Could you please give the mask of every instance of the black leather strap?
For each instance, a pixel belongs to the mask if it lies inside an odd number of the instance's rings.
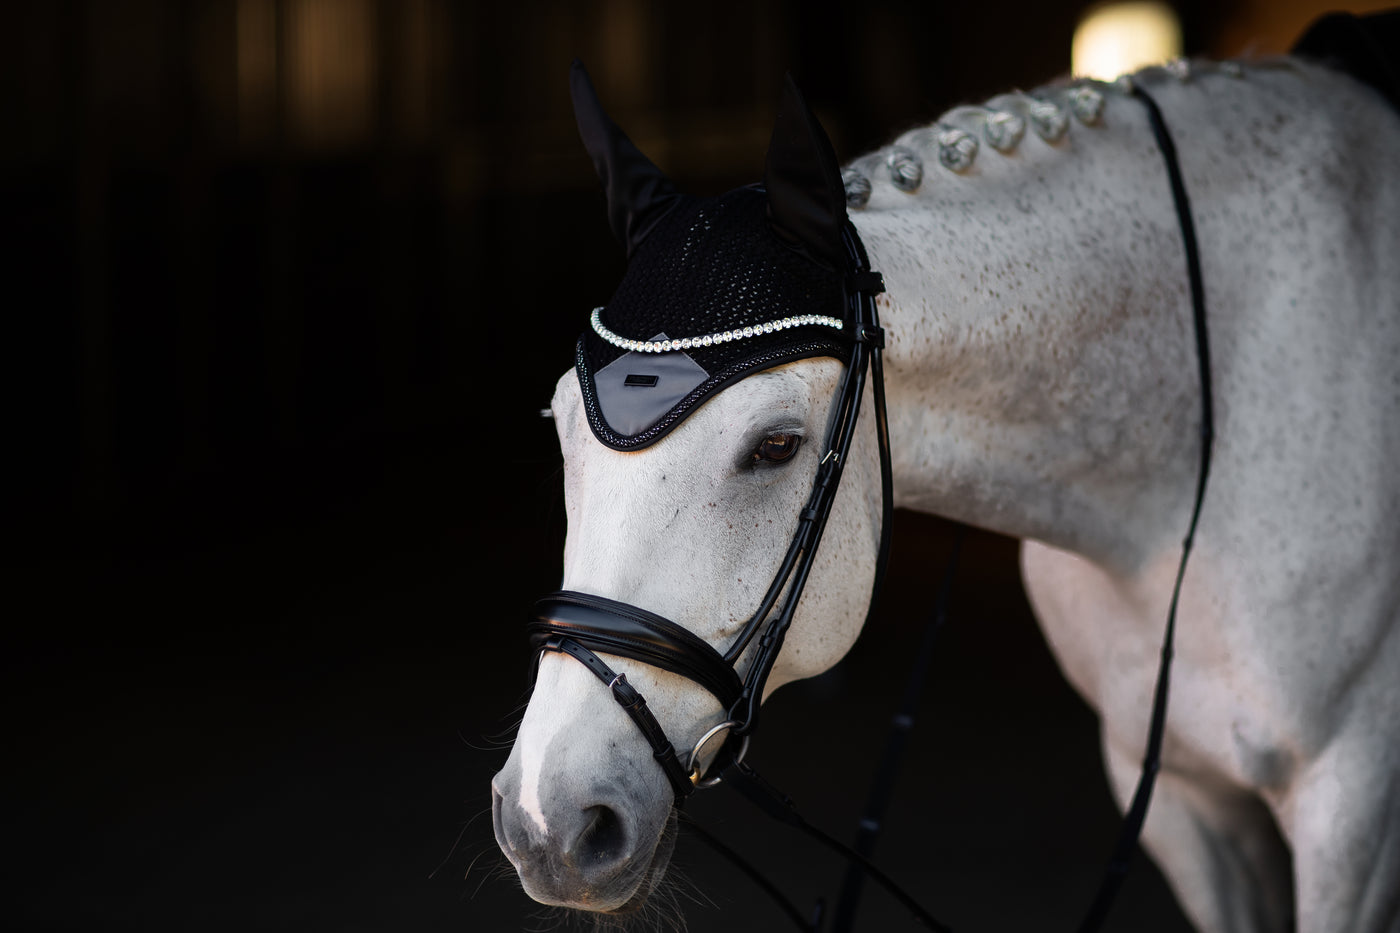
[[[736,672],[713,647],[690,631],[656,614],[643,609],[603,597],[571,591],[558,591],[537,601],[526,629],[536,654],[549,639],[562,634],[595,651],[631,658],[684,676],[710,691],[727,710],[738,699],[743,686]]]
[[[851,865],[856,865],[898,900],[926,927],[939,933],[951,933],[951,929],[936,918],[887,874],[860,852],[806,821],[790,798],[765,780],[747,764],[739,763],[726,774],[727,783],[746,799],[774,819],[798,829],[846,859]]]
[[[873,295],[884,292],[885,288],[881,272],[865,269],[853,272],[847,276],[845,286],[848,293],[864,292]]]
[[[614,698],[632,719],[652,747],[654,757],[660,764],[679,801],[693,791],[695,786],[679,761],[674,749],[640,693],[626,680],[625,675],[615,672],[593,652],[569,637],[555,635],[544,640],[539,646],[539,651],[555,651],[565,653],[579,661],[600,680],[608,686]]]
[[[745,677],[744,694],[729,715],[738,723],[732,734],[745,737],[755,730],[766,681],[777,659],[799,603],[838,490],[840,478],[850,452],[867,375],[871,375],[882,486],[882,524],[875,579],[867,620],[872,616],[887,560],[892,514],[892,479],[881,362],[883,340],[874,296],[885,289],[879,273],[870,273],[868,256],[853,226],[847,221],[843,236],[852,271],[848,276],[846,292],[853,351],[835,402],[835,412],[827,442],[828,453],[819,465],[808,502],[799,514],[799,523],[788,552],[763,601],[739,638],[725,651],[725,658],[735,662],[762,626],[757,652]]]
[[[1101,927],[1121,885],[1136,850],[1161,762],[1161,749],[1164,736],[1178,602],[1188,560],[1192,548],[1209,476],[1214,435],[1212,386],[1204,285],[1192,212],[1172,139],[1156,101],[1136,83],[1132,94],[1144,105],[1157,145],[1163,157],[1180,226],[1191,297],[1201,399],[1200,457],[1194,503],[1178,566],[1164,632],[1148,736],[1141,774],[1101,884],[1079,928],[1079,933],[1094,933]]]

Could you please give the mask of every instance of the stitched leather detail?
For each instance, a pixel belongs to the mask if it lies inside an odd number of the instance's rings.
[[[709,691],[728,709],[742,693],[743,685],[733,669],[713,647],[686,629],[656,614],[603,597],[569,591],[561,591],[537,601],[527,628],[532,647],[538,653],[554,635],[565,636],[595,651],[623,656],[654,665],[689,678]]]
[[[653,749],[653,755],[660,765],[678,800],[692,793],[695,786],[687,775],[663,729],[650,711],[643,696],[622,675],[615,672],[600,658],[587,648],[567,636],[556,635],[543,640],[538,646],[539,651],[558,651],[569,655],[584,664],[587,669],[610,688],[614,698],[634,722]]]

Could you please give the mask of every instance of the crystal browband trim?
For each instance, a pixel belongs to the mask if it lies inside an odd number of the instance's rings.
[[[807,314],[788,317],[761,324],[703,336],[676,338],[658,341],[628,339],[613,332],[601,323],[602,306],[594,309],[591,315],[591,325],[594,331],[607,342],[628,351],[650,353],[680,351],[735,341],[800,326],[820,325],[842,330],[845,325],[843,320],[831,316]]]

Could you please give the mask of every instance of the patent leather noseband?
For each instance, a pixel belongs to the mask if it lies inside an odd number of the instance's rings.
[[[527,626],[536,668],[543,651],[562,652],[578,660],[607,686],[646,737],[679,802],[696,788],[718,782],[719,771],[741,760],[757,721],[765,684],[779,654],[807,580],[848,458],[867,374],[871,377],[882,478],[883,514],[875,586],[878,593],[886,562],[893,498],[881,355],[884,339],[873,297],[884,289],[880,274],[869,270],[868,256],[849,221],[844,234],[852,270],[845,283],[851,357],[836,395],[828,436],[807,503],[799,514],[792,541],[760,605],[723,654],[681,625],[644,609],[596,595],[567,591],[554,592],[536,603]],[[637,690],[600,658],[597,653],[623,656],[684,676],[713,694],[727,713],[691,750],[685,765]],[[703,747],[722,730],[728,735],[708,767],[702,767]],[[741,677],[737,665],[752,646],[747,672]]]
[[[744,686],[735,670],[713,647],[686,629],[646,610],[602,597],[570,591],[559,591],[537,602],[527,628],[536,663],[545,651],[563,652],[576,659],[608,686],[614,697],[641,730],[679,800],[694,790],[701,777],[682,765],[675,750],[639,692],[626,679],[625,675],[616,672],[594,652],[623,656],[684,676],[708,690],[727,710],[741,698]],[[697,758],[698,745],[689,758]]]

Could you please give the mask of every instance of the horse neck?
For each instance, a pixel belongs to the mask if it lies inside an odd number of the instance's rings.
[[[971,169],[958,175],[937,167],[936,153],[924,154],[929,172],[919,193],[904,194],[878,178],[880,160],[864,162],[876,179],[868,209],[852,217],[888,287],[881,309],[890,336],[887,363],[897,505],[946,516],[1017,537],[1034,538],[1125,570],[1140,566],[1181,537],[1189,507],[1198,454],[1199,394],[1186,263],[1167,176],[1141,103],[1107,87],[1104,115],[1094,126],[1073,121],[1067,134],[1052,146],[1028,128],[1017,150],[1004,156],[984,144]],[[945,119],[975,128],[976,114],[963,107]],[[1015,97],[988,102],[998,107],[1015,107]]]
[[[875,153],[854,164],[875,179],[868,208],[852,218],[888,288],[882,311],[889,334],[889,399],[897,504],[1069,549],[1127,573],[1178,545],[1189,515],[1199,453],[1200,396],[1182,235],[1164,166],[1140,101],[1105,87],[1106,109],[1096,126],[1075,122],[1053,147],[1030,132],[1009,157],[984,147],[969,171],[957,175],[934,166],[916,195],[895,190],[883,169],[884,153]],[[1260,464],[1285,458],[1307,471],[1328,470],[1326,448],[1294,438],[1291,422],[1330,423],[1347,407],[1346,385],[1391,381],[1400,340],[1389,313],[1400,306],[1400,279],[1387,244],[1400,235],[1400,190],[1386,169],[1400,143],[1400,122],[1376,92],[1326,68],[1286,59],[1243,68],[1200,66],[1187,82],[1156,68],[1135,76],[1159,103],[1176,143],[1200,244],[1210,333],[1216,428],[1211,520],[1229,523],[1228,502],[1253,493]],[[976,131],[982,108],[959,108],[944,119]],[[998,110],[1024,106],[1024,99],[1011,95],[987,103]],[[1370,442],[1382,456],[1396,447],[1393,437]],[[1308,348],[1308,354],[1281,365],[1288,347]],[[1351,425],[1368,437],[1384,428]]]

